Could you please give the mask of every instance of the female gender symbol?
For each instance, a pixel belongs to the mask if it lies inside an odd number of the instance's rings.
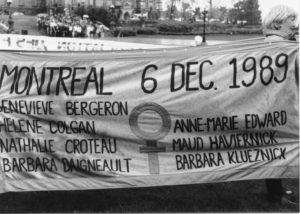
[[[146,141],[146,147],[141,147],[140,150],[141,153],[148,153],[149,163],[149,170],[150,174],[159,174],[159,165],[158,152],[165,152],[166,148],[163,146],[157,147],[157,140],[162,138],[166,136],[169,132],[171,127],[171,120],[168,111],[161,106],[155,103],[149,102],[151,103],[144,103],[139,105],[133,109],[129,117],[129,121],[130,127],[133,133],[138,137]],[[157,131],[153,132],[146,131],[140,128],[138,123],[138,119],[140,115],[147,111],[152,111],[158,114],[162,120],[162,125]]]

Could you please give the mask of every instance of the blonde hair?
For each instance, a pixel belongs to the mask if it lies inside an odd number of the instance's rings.
[[[271,9],[264,19],[263,22],[263,27],[266,29],[275,29],[275,24],[277,23],[281,23],[285,20],[290,17],[297,17],[297,14],[294,9],[286,5],[278,5],[271,8]]]

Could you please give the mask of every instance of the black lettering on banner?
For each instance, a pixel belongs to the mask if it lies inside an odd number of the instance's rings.
[[[261,57],[259,60],[259,70],[257,67],[257,60],[253,57],[248,57],[243,60],[242,64],[242,68],[241,70],[248,73],[252,72],[252,76],[251,81],[247,82],[245,80],[241,80],[242,86],[247,87],[254,85],[256,81],[260,81],[264,85],[266,86],[270,84],[274,81],[276,84],[281,83],[285,81],[287,77],[288,65],[288,55],[283,53],[279,53],[276,57],[274,61],[273,61],[272,57],[266,55]],[[240,88],[241,86],[238,81],[238,64],[237,58],[233,58],[229,63],[233,67],[232,84],[228,88]],[[273,67],[284,68],[283,76],[278,72],[275,73]],[[256,77],[259,76],[259,78]]]
[[[1,119],[0,120],[0,134],[1,132],[12,133],[33,133],[42,134],[44,133],[42,129],[42,124],[41,120],[33,120],[17,119],[19,120],[8,118],[3,118]]]
[[[62,158],[63,167],[63,171],[66,172],[74,172],[72,171],[87,173],[106,171],[111,172],[111,171],[116,172],[130,173],[130,164],[131,158],[117,159],[91,159],[93,160],[87,159],[73,159]]]
[[[33,82],[34,79],[36,84],[36,86],[35,87],[38,93],[38,94],[42,94],[42,91],[45,80],[45,72],[42,72],[40,79],[39,81],[39,77],[37,75],[35,67],[32,67],[32,73],[29,78],[29,85],[32,86]],[[29,95],[29,94],[31,87],[28,87],[27,93],[25,94]],[[40,80],[40,84],[39,82]]]
[[[252,70],[253,74],[252,81],[251,81],[248,83],[246,83],[243,79],[242,83],[245,87],[249,87],[250,86],[255,82],[257,70],[256,69],[256,61],[254,57],[250,57],[246,58],[243,62],[243,70],[246,72],[251,72]],[[250,67],[248,61],[250,61],[251,62]]]
[[[239,84],[238,86],[237,83],[237,60],[238,59],[234,58],[228,63],[231,65],[233,65],[233,84],[228,87],[230,88],[240,88]]]
[[[205,63],[209,63],[207,64],[212,65],[214,64],[209,60],[207,60],[203,61],[200,65],[200,69],[199,72],[200,72],[199,76],[199,80],[200,88],[205,90],[209,90],[209,89],[213,88],[214,84],[214,83],[215,82],[211,81],[208,86],[205,86],[203,83],[203,68]]]
[[[67,101],[65,106],[67,115],[77,115],[98,116],[119,116],[128,115],[128,104],[127,102],[117,101],[112,102],[106,101],[94,101],[90,102],[78,101]]]
[[[11,87],[10,93],[12,93],[14,89],[15,84],[18,74],[18,66],[15,66],[10,72],[9,70],[7,66],[8,65],[3,65],[0,78],[0,89],[2,88],[2,84],[4,79],[5,73],[7,76],[7,77],[11,75],[12,74],[14,75],[13,79],[14,80],[10,82],[12,82]]]
[[[67,134],[96,134],[95,122],[93,121],[72,121],[68,122],[64,121],[49,121],[49,130],[51,134],[58,134],[62,133]]]
[[[15,113],[24,114],[29,115],[27,114],[34,115],[54,115],[53,106],[53,101],[30,100],[9,100],[4,99],[0,100],[0,112],[7,113]]]
[[[85,82],[84,89],[82,92],[83,93],[75,93],[75,91],[76,87],[74,85],[72,80],[72,84],[71,89],[73,94],[74,95],[79,95],[77,96],[83,95],[85,94],[87,90],[90,83],[93,83],[97,92],[98,95],[99,93],[99,85],[97,79],[96,69],[93,67],[92,67],[89,74],[88,74],[87,78]],[[103,78],[103,73],[104,71],[102,67],[100,71],[101,81]],[[84,70],[87,68],[76,68],[73,73],[76,74],[77,70]],[[72,76],[75,77],[75,75]],[[75,80],[78,81],[78,80],[79,79]]]
[[[197,87],[192,87],[190,83],[190,78],[191,80],[192,76],[196,75],[196,72],[191,72],[192,68],[190,68],[194,65],[198,65],[200,63],[196,62],[188,62],[187,61],[186,66],[182,64],[178,63],[172,64],[171,75],[170,91],[173,92],[178,91],[184,87],[185,84],[185,90],[188,91],[194,91],[202,89],[204,90],[208,90],[212,89],[214,85],[213,81],[209,82],[208,85],[205,85],[204,82],[203,74],[204,70],[204,65],[208,63],[211,67],[213,64],[210,60],[206,60],[202,62],[201,62],[199,66],[198,81],[199,86]],[[176,72],[180,72],[179,74],[176,79]],[[175,82],[176,82],[180,83],[176,86],[175,87]]]
[[[192,138],[183,138],[173,139],[172,143],[173,151],[198,151],[203,149],[204,143],[202,138],[200,137],[196,137]]]
[[[15,90],[16,94],[21,94],[25,92],[29,85],[30,79],[30,68],[28,67],[21,67],[18,73],[18,77],[17,77]],[[21,84],[24,83],[24,87],[23,90],[19,91],[19,86],[23,85]],[[22,73],[24,70],[26,75],[22,74]],[[21,79],[21,78],[25,76],[25,80]]]
[[[98,94],[105,95],[112,95],[112,92],[104,92],[104,85],[105,87],[104,80],[104,69],[105,68],[101,67],[100,74],[100,93]]]
[[[93,89],[97,95],[112,95],[112,92],[104,91],[104,68],[101,67],[98,71],[95,67],[88,68],[84,67],[44,67],[38,72],[35,67],[31,67],[21,66],[23,67],[14,66],[10,71],[7,65],[3,65],[0,78],[0,90],[2,87],[4,81],[10,86],[10,94],[14,93],[19,95],[24,94],[37,93],[39,96],[44,94],[49,95],[54,92],[57,95],[63,93],[68,96],[82,96],[86,94],[89,87]],[[88,74],[82,78],[83,82],[84,87],[76,87],[77,82],[82,81],[76,77],[77,70],[82,70],[81,74]],[[76,89],[81,91],[79,92],[74,90]],[[54,79],[55,73],[57,77]]]
[[[261,72],[260,73],[261,83],[262,81],[263,85],[268,85],[270,84],[272,80],[274,75],[274,71],[271,66],[272,64],[272,58],[268,56],[263,56],[260,61]],[[269,75],[264,75],[266,71],[269,71]],[[265,76],[269,76],[269,80],[267,80],[266,81]],[[265,61],[267,62],[265,65]]]
[[[70,95],[69,94],[68,90],[65,84],[65,80],[69,78],[71,76],[72,70],[71,68],[67,67],[61,67],[60,70],[58,79],[56,87],[56,95],[59,95],[60,91],[60,86],[62,86],[64,90],[66,95]],[[83,68],[79,68],[77,69],[81,69],[85,70],[86,69],[84,66]],[[66,72],[63,71],[67,71],[67,75],[66,73],[65,75]]]
[[[25,39],[19,39],[16,41],[16,45],[19,47],[23,47],[23,43],[25,43]]]
[[[146,79],[146,72],[150,69],[158,70],[158,69],[157,65],[153,64],[149,64],[151,65],[147,65],[143,71],[141,82],[141,86],[143,91],[145,92],[143,93],[148,93],[148,94],[152,93],[156,90],[157,86],[157,81],[156,79],[152,77],[147,77]],[[147,89],[146,84],[146,82],[152,82],[152,88]]]
[[[196,75],[196,72],[192,72],[191,69],[192,65],[196,65],[199,63],[197,62],[187,62],[186,83],[186,91],[195,91],[199,89],[197,88],[194,87],[194,88],[190,86],[190,77]]]
[[[8,39],[5,39],[1,40],[7,42],[7,46],[10,47],[11,45],[11,39],[9,35],[7,38]],[[5,34],[4,33],[4,35],[5,35]]]
[[[202,118],[197,118],[193,119],[189,119],[183,120],[184,119],[178,120],[178,118],[175,122],[173,133],[180,132],[189,132],[187,133],[194,132],[201,132],[205,131],[204,126],[205,128],[205,125]]]
[[[58,50],[73,51],[77,50],[78,51],[94,51],[101,50],[97,43],[78,43],[78,44],[74,42],[68,42],[64,41],[62,42],[58,41],[57,44],[57,48]]]
[[[207,131],[214,131],[221,130],[219,131],[232,130],[238,130],[238,122],[237,120],[238,116],[236,115],[232,115],[234,116],[226,117],[227,116],[212,118],[207,118],[206,121]]]
[[[219,117],[202,119],[204,118],[185,119],[177,120],[176,119],[173,132],[175,133],[179,131],[180,132],[189,132],[187,133],[193,132],[214,131],[221,130],[219,131],[230,130],[238,130],[238,118],[237,114],[232,116],[226,117],[227,116]]]
[[[4,173],[5,172],[41,172],[50,171],[48,172],[56,171],[58,170],[56,164],[55,160],[53,158],[49,158],[43,157],[45,158],[38,157],[34,158],[30,157],[23,157],[19,158],[12,158],[10,159],[6,158],[2,158],[2,164]]]
[[[246,129],[250,129],[259,128],[259,129],[264,128],[281,126],[285,125],[287,122],[287,115],[286,111],[275,111],[270,113],[265,113],[262,118],[257,114],[245,114],[245,127]]]
[[[37,47],[39,42],[40,41],[36,39],[32,39],[25,42],[28,44],[31,44],[31,48],[34,49],[34,47]]]
[[[222,131],[231,130],[239,130],[240,124],[238,115],[233,115],[231,116],[227,116],[202,118],[198,118],[176,119],[174,125],[173,129],[173,133],[177,133],[206,132]],[[256,114],[245,114],[243,119],[239,119],[246,123],[244,125],[246,129],[265,128],[271,127],[284,126],[287,122],[287,112],[283,110],[268,112],[264,114],[260,115]]]
[[[185,69],[184,65],[177,63],[173,64],[172,63],[171,72],[171,78],[170,91],[173,92],[177,91],[184,87],[185,81],[185,76],[184,69]],[[175,72],[177,72],[175,71],[180,72],[181,76],[180,81],[181,79],[179,86],[178,85],[175,89],[175,75],[176,77]],[[176,67],[180,67],[180,70],[176,69]]]
[[[41,50],[46,51],[47,49],[46,45],[45,47],[45,41],[43,40],[35,39],[27,40],[27,42],[25,38],[22,39],[18,39],[16,40],[16,44],[19,48],[23,48],[27,44],[31,44],[31,47],[30,48],[38,50]]]
[[[29,138],[20,138],[16,137],[18,138],[0,138],[0,152],[3,153],[16,153],[27,152],[48,153],[55,153],[55,151],[53,148],[54,141],[53,139],[49,139]]]
[[[100,81],[98,83],[97,78],[97,71],[95,67],[92,67],[89,74],[88,74],[87,78],[85,82],[84,91],[83,89],[83,94],[78,94],[80,95],[84,95],[86,92],[88,88],[90,83],[94,83],[95,84],[96,94],[107,95],[112,95],[112,92],[105,92],[104,89],[104,69],[105,68],[101,67],[100,72],[100,78],[99,76]],[[100,91],[99,89],[100,87]]]
[[[252,149],[233,151],[229,151],[227,152],[229,164],[233,164],[252,163],[257,162],[278,160],[286,159],[286,148],[284,147],[285,148],[279,147],[281,148],[276,148],[256,149]]]
[[[66,50],[66,43],[68,42],[64,41],[65,42],[58,41],[57,44],[57,49],[60,50]]]
[[[214,153],[210,152],[206,153],[202,152],[204,153],[187,154],[177,155],[175,156],[176,166],[177,170],[186,170],[202,168],[206,168],[217,167],[225,164],[222,156],[220,152]]]
[[[82,140],[76,139],[68,139],[65,144],[65,149],[66,153],[71,154],[87,154],[85,153],[94,154],[102,154],[104,153],[113,154],[117,152],[117,143],[116,138],[110,138],[106,139],[102,138],[104,139],[80,139]]]
[[[284,73],[282,78],[280,81],[276,76],[274,79],[277,83],[281,83],[282,82],[286,79],[287,75],[288,67],[288,55],[284,53],[279,54],[276,58],[275,63],[278,68],[280,68],[284,67]],[[281,58],[283,58],[283,61],[281,61]]]
[[[278,144],[278,142],[276,138],[276,131],[272,131],[268,132],[260,132],[254,133],[250,132],[229,134],[230,135],[223,135],[209,136],[210,149],[213,150],[219,150],[235,148],[240,148],[255,147],[260,146],[273,145]]]
[[[80,94],[81,93],[76,93],[75,90],[77,87],[76,88],[77,84],[76,86],[77,81],[79,84],[81,81],[81,79],[80,78],[76,78],[76,75],[78,71],[81,72],[83,71],[80,69],[84,69],[79,67],[73,70],[75,71],[72,73],[71,91],[71,93],[78,96],[81,95],[82,95],[82,93]]]
[[[54,74],[54,72],[58,70],[58,68],[56,67],[49,67],[51,68],[46,68],[50,70],[49,72],[50,74],[48,83],[47,88],[47,93],[45,94],[50,95],[51,90],[51,86]],[[43,68],[43,73],[47,73],[44,71],[47,69]]]

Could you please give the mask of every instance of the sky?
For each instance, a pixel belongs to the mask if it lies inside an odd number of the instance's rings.
[[[258,0],[260,8],[259,8],[262,13],[262,18],[264,18],[268,12],[271,7],[276,5],[279,4],[283,4],[288,5],[295,9],[298,13],[299,14],[298,16],[300,17],[300,5],[299,0]],[[212,0],[213,6],[225,6],[228,8],[232,8],[234,3],[240,1],[238,0]],[[195,3],[194,7],[199,6],[201,7],[199,8],[203,8],[203,2],[204,4],[205,2],[207,10],[209,7],[209,3],[208,5],[209,0],[196,0]],[[182,0],[184,1],[191,2],[191,0]]]
[[[300,15],[299,12],[300,9],[298,8],[300,7],[299,0],[259,0],[260,9],[262,12],[262,17],[263,19],[268,12],[271,7],[278,4],[283,4],[288,5],[295,9],[298,13],[298,17]]]
[[[278,5],[279,4],[283,4],[288,5],[295,9],[298,13],[299,15],[299,6],[300,8],[299,0],[258,0],[259,6],[259,8],[262,13],[262,18],[264,18],[267,14],[272,6]],[[214,2],[215,1],[216,4],[225,5],[223,6],[232,7],[235,1],[236,2],[238,1],[236,0],[211,0]]]

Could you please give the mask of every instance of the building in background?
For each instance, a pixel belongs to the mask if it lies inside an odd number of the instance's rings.
[[[59,6],[69,7],[71,6],[75,7],[79,5],[85,7],[89,6],[98,7],[103,7],[108,8],[113,5],[113,6],[121,8],[125,11],[134,11],[138,12],[147,11],[151,8],[154,10],[161,10],[162,8],[162,0],[47,0],[47,6],[52,6],[56,4]],[[36,1],[38,0],[34,0],[32,1]]]
[[[0,0],[0,6],[3,7],[7,6],[7,3],[10,2],[11,2],[11,7],[28,7],[26,8],[34,7],[38,7],[43,6],[43,2],[45,5],[46,0]]]
[[[87,7],[88,6],[109,8],[113,5],[114,7],[119,8],[123,11],[123,14],[127,13],[131,14],[136,13],[147,13],[150,9],[154,10],[162,11],[162,1],[164,0],[0,0],[0,7],[7,7],[7,2],[11,1],[11,6],[15,11],[19,9],[26,9],[44,7],[48,7],[48,8],[57,6],[58,7],[64,7],[71,8],[71,7],[75,8],[79,6]]]
[[[75,7],[79,5],[85,7],[89,6],[98,7],[104,7],[109,8],[112,4],[116,7],[121,7],[122,9],[130,11],[135,10],[138,12],[141,11],[147,11],[151,8],[154,10],[162,10],[162,2],[163,0],[0,0],[0,6],[4,7],[7,6],[7,1],[11,1],[11,7],[25,7],[29,8],[34,7],[41,7],[45,6],[49,7],[57,5],[59,7],[67,7],[71,6]]]

